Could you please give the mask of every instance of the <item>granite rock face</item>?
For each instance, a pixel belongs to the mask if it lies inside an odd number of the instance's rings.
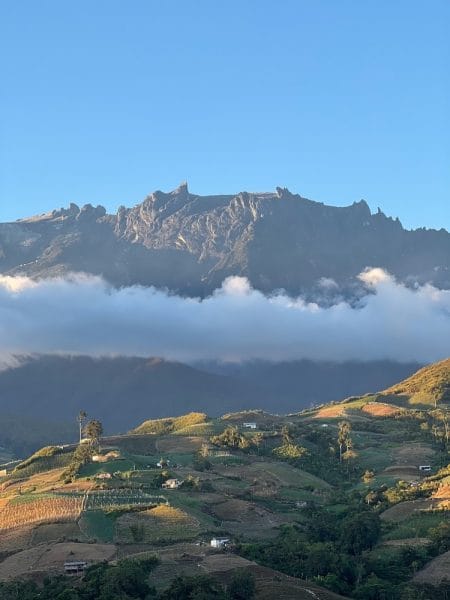
[[[236,275],[247,276],[254,287],[268,293],[283,287],[289,294],[320,297],[323,302],[332,302],[338,297],[357,297],[361,284],[356,277],[366,267],[382,267],[409,285],[430,282],[441,288],[450,289],[450,234],[444,230],[405,230],[399,221],[386,216],[379,210],[374,215],[363,200],[346,207],[335,207],[312,201],[281,188],[272,193],[240,193],[236,195],[201,196],[190,193],[185,183],[170,193],[155,192],[133,208],[120,207],[116,215],[107,214],[104,208],[71,204],[68,208],[10,223],[0,224],[0,272],[4,274],[24,274],[35,278],[59,276],[71,272],[84,272],[101,275],[116,286],[138,284],[164,287],[181,294],[205,296],[221,284],[225,276]]]

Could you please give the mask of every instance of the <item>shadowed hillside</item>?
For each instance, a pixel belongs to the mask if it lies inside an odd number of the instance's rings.
[[[87,357],[41,356],[20,359],[17,367],[0,371],[0,409],[9,416],[0,423],[0,444],[14,449],[20,454],[34,450],[40,445],[51,443],[54,438],[70,442],[76,434],[75,417],[81,409],[102,420],[107,431],[111,433],[126,431],[137,423],[149,418],[162,417],[194,411],[202,411],[212,416],[246,408],[260,408],[276,413],[296,412],[305,407],[385,387],[417,370],[415,363],[405,365],[384,361],[365,363],[316,363],[309,361],[276,364],[260,362],[229,366],[213,364],[194,367],[159,359],[127,358],[123,357],[95,359]],[[33,421],[32,434],[28,434],[23,415]]]

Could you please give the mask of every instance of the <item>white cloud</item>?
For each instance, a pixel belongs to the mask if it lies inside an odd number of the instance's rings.
[[[389,358],[394,360],[427,362],[444,358],[450,354],[450,293],[426,285],[414,290],[397,283],[394,278],[381,269],[369,269],[359,276],[372,289],[357,309],[343,302],[327,308],[279,293],[270,297],[252,289],[247,279],[239,277],[227,278],[220,289],[206,299],[184,298],[151,288],[133,287],[114,289],[97,277],[74,275],[67,279],[54,279],[35,282],[26,278],[0,277],[0,356],[6,358],[16,354],[41,353],[65,353],[99,355],[126,355],[157,356],[184,361],[207,359],[236,360],[255,359],[284,360],[305,358],[329,360],[365,360]]]

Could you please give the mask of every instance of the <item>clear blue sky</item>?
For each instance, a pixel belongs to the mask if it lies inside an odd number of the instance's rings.
[[[186,179],[192,192],[204,194],[270,190],[279,185],[328,204],[347,204],[364,197],[374,211],[379,206],[388,214],[399,217],[405,226],[450,227],[450,2],[446,0],[222,0],[94,0],[63,1],[59,0],[3,0],[0,10],[0,221],[9,220],[76,202],[103,204],[110,210],[139,202],[154,189],[170,190]]]

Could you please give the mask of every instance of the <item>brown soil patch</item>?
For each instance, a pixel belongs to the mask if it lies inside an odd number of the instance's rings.
[[[395,466],[388,467],[381,473],[384,475],[388,475],[408,482],[417,480],[420,476],[420,473],[417,467],[413,466],[403,466],[393,465]]]
[[[448,579],[450,571],[450,551],[449,551],[435,558],[423,569],[418,572],[414,577],[414,581],[422,583],[428,583],[436,585],[446,578]]]
[[[397,464],[408,464],[414,466],[418,466],[422,464],[427,464],[434,455],[434,450],[428,445],[421,443],[407,443],[393,450],[394,456]]]
[[[314,416],[314,418],[331,418],[342,417],[347,415],[345,405],[333,405],[320,408]]]
[[[217,573],[246,567],[250,564],[255,564],[242,557],[233,554],[223,553],[218,554],[213,554],[206,556],[202,562],[202,568],[209,573]]]
[[[249,533],[250,535],[256,532],[264,532],[279,525],[281,520],[277,515],[253,503],[237,499],[232,499],[212,506],[212,514],[223,523],[223,527],[234,533]]]
[[[37,571],[63,571],[64,562],[70,560],[84,560],[90,563],[99,562],[105,560],[110,560],[115,556],[116,550],[116,546],[108,544],[60,543],[52,545],[44,544],[28,549],[24,550],[5,559],[0,565],[0,579],[9,579],[17,577]]]
[[[374,402],[369,402],[363,406],[361,410],[371,415],[371,416],[380,417],[394,416],[400,412],[400,409],[389,404]]]
[[[81,541],[87,541],[86,536],[81,531],[77,523],[54,523],[52,524],[44,524],[37,527],[33,530],[33,534],[29,544],[33,546],[39,545],[43,543],[54,542],[61,542],[78,540]]]
[[[244,568],[254,575],[256,582],[256,599],[261,600],[295,600],[343,600],[343,597],[324,589],[299,579],[285,575],[272,569],[260,566],[243,558],[228,554],[207,555],[199,566],[224,583],[228,584],[237,568]]]
[[[188,437],[173,435],[157,439],[157,444],[158,452],[165,453],[174,453],[178,454],[196,452],[201,446],[204,441],[202,438],[196,437]]]
[[[404,520],[416,513],[425,510],[431,509],[433,503],[431,499],[421,499],[419,500],[407,501],[399,503],[382,512],[380,516],[381,519],[390,522],[399,522]]]
[[[60,569],[63,565],[65,561],[71,561],[84,560],[90,563],[112,560],[116,553],[116,547],[111,544],[95,544],[68,542],[66,543],[58,543],[49,547],[37,562],[35,566],[36,570],[50,570],[54,568]]]
[[[28,526],[17,529],[3,531],[0,537],[0,552],[15,552],[28,547],[30,543],[33,533],[33,529],[31,526]]]
[[[389,540],[382,543],[381,546],[398,547],[408,547],[425,546],[431,544],[431,540],[428,538],[405,538],[403,539],[393,540]]]
[[[450,483],[446,483],[442,485],[438,488],[438,489],[433,495],[432,497],[438,499],[450,499]]]

